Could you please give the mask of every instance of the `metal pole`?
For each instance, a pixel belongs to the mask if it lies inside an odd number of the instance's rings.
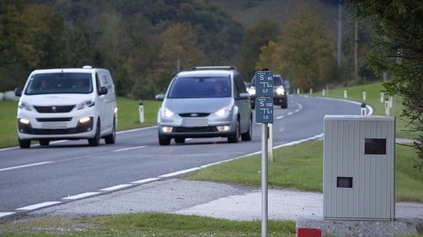
[[[270,123],[268,125],[269,130],[268,143],[268,159],[270,163],[273,163],[274,160],[273,155],[273,125],[274,124]]]
[[[262,185],[262,237],[267,237],[268,209],[268,186],[267,188],[268,180],[268,140],[269,136],[268,124],[263,122],[262,127],[262,158],[261,156],[262,164],[262,179],[261,177]]]

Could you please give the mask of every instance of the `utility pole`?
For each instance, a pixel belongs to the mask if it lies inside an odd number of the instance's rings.
[[[342,30],[342,5],[340,0],[338,7],[338,33],[337,50],[337,65],[339,69],[341,66],[341,52]]]
[[[354,52],[354,79],[357,80],[358,78],[358,57],[357,59],[358,51],[358,22],[356,19],[355,24],[355,29]]]

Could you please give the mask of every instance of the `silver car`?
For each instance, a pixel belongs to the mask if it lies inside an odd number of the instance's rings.
[[[172,138],[178,143],[184,143],[186,138],[215,137],[227,137],[229,143],[236,143],[241,139],[244,141],[250,141],[252,137],[252,113],[249,96],[246,90],[244,82],[241,76],[237,70],[233,68],[226,69],[218,68],[214,69],[210,68],[198,70],[194,68],[193,70],[180,72],[171,81],[166,94],[158,94],[155,99],[163,101],[162,105],[158,112],[158,139],[160,145],[169,145]]]

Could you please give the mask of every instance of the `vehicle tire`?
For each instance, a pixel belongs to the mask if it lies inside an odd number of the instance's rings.
[[[48,146],[50,142],[50,140],[45,139],[41,139],[40,141],[39,139],[39,144],[42,146]]]
[[[288,100],[289,99],[285,98],[282,103],[281,105],[281,109],[282,108],[284,109],[288,107]]]
[[[165,137],[163,137],[159,135],[159,145],[170,145],[170,142],[171,138]]]
[[[241,134],[242,141],[251,141],[252,139],[252,119],[251,116],[249,120],[248,131],[246,132]]]
[[[90,146],[98,146],[100,142],[100,121],[97,122],[96,130],[94,138],[92,138],[88,139],[88,142]]]
[[[105,139],[105,143],[108,144],[114,144],[116,139],[116,121],[114,117],[113,123],[112,132],[111,134],[106,136]]]
[[[184,144],[185,142],[185,138],[175,138],[175,143],[180,144]]]
[[[19,139],[19,144],[20,148],[30,148],[31,142],[31,140],[23,140]]]
[[[235,131],[233,134],[228,137],[228,142],[231,143],[237,143],[239,141],[240,135],[240,124],[238,119],[237,121]]]

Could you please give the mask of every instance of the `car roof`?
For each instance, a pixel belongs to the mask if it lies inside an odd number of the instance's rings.
[[[182,71],[177,74],[178,77],[197,76],[219,76],[226,76],[233,75],[234,73],[234,71],[226,70],[195,70],[193,71]]]
[[[190,69],[192,70],[233,70],[237,71],[237,68],[235,66],[229,65],[231,66],[195,66]]]

